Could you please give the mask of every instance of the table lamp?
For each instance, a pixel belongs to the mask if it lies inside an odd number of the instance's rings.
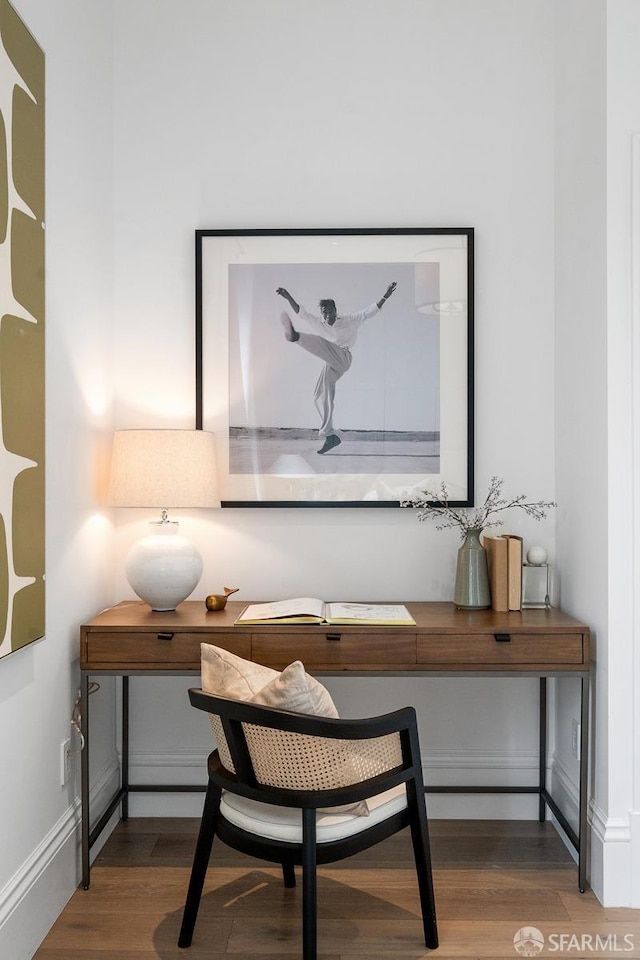
[[[178,534],[179,523],[168,518],[168,508],[204,508],[219,507],[215,460],[215,439],[212,433],[200,430],[162,429],[133,429],[114,432],[110,489],[110,504],[119,507],[157,507],[161,509],[161,519],[152,522],[153,533],[134,544],[126,560],[125,570],[128,581],[135,593],[157,611],[170,611],[189,596],[202,576],[203,565],[200,553],[189,540]]]

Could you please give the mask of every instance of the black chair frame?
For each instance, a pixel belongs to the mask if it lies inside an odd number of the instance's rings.
[[[438,938],[427,817],[415,709],[407,707],[379,717],[351,720],[321,718],[212,696],[199,689],[189,689],[189,698],[194,707],[220,718],[236,774],[223,767],[217,749],[208,758],[208,785],[178,943],[181,948],[191,944],[214,838],[218,837],[232,848],[249,855],[282,865],[285,886],[295,886],[295,866],[302,866],[303,960],[317,960],[316,866],[345,858],[369,847],[405,828],[410,827],[421,905],[425,944],[432,949],[438,947]],[[339,788],[319,790],[291,790],[262,784],[257,780],[242,724],[251,724],[298,734],[340,740],[369,740],[396,733],[400,736],[402,763],[393,769],[363,781]],[[316,843],[316,810],[354,802],[373,797],[402,783],[406,783],[407,807],[382,822],[344,839]],[[220,812],[222,790],[247,798],[302,810],[302,843],[295,843],[260,837],[229,822]]]

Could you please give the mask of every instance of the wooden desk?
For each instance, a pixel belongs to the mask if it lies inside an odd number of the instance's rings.
[[[129,676],[200,673],[200,642],[210,642],[245,658],[279,669],[300,658],[310,672],[323,674],[384,675],[484,675],[529,676],[539,678],[539,783],[528,787],[429,787],[427,792],[494,793],[536,793],[539,797],[539,818],[542,822],[549,806],[578,852],[578,883],[581,893],[586,889],[587,781],[589,738],[590,640],[589,628],[555,609],[500,613],[493,611],[458,611],[451,603],[435,602],[406,603],[416,622],[416,626],[385,626],[292,624],[234,626],[234,621],[247,602],[229,601],[224,611],[208,613],[202,601],[187,601],[170,613],[153,612],[145,603],[132,600],[104,611],[81,629],[81,726],[84,742],[81,760],[82,840],[82,887],[89,887],[90,849],[119,804],[124,820],[128,816],[128,793],[202,791],[206,787],[129,784]],[[581,678],[581,713],[579,805],[578,833],[573,830],[546,787],[547,732],[547,677],[572,675]],[[89,676],[102,674],[122,676],[122,785],[94,827],[90,827],[89,790]]]

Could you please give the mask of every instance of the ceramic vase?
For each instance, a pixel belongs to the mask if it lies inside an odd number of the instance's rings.
[[[471,528],[466,533],[464,542],[458,551],[456,577],[454,595],[454,605],[460,609],[488,609],[491,605],[491,601],[486,551],[480,541],[481,528]]]

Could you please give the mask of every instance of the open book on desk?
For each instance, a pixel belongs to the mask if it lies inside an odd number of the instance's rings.
[[[368,624],[379,625],[415,625],[415,621],[405,606],[398,604],[371,604],[344,602],[327,603],[315,598],[297,598],[289,600],[248,605],[236,620],[235,624],[286,623]]]

